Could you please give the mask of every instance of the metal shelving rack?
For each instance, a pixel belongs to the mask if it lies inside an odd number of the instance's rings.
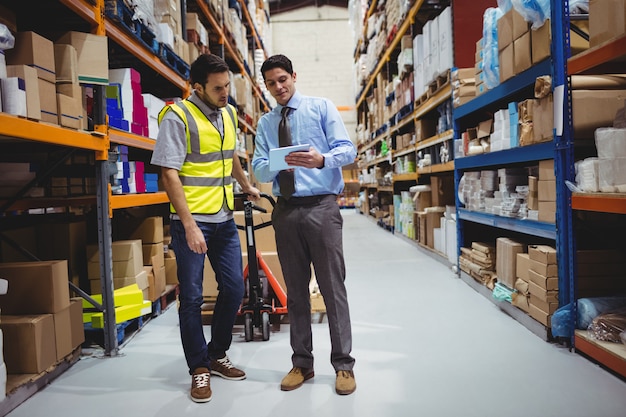
[[[620,73],[624,72],[624,61],[626,57],[626,34],[616,38],[571,57],[568,38],[563,38],[563,44],[568,58],[565,64],[567,68],[567,76],[579,74],[595,74]],[[571,341],[575,349],[585,354],[623,377],[626,377],[626,346],[620,344],[598,341],[591,338],[586,330],[576,330],[571,336]],[[573,210],[588,211],[626,215],[626,194],[600,193],[575,193],[571,195],[570,217]],[[572,223],[570,219],[570,248],[566,260],[569,266],[568,276],[570,293],[572,301],[576,300],[577,288],[576,249],[576,242],[575,235],[572,230]],[[560,15],[563,32],[569,33],[570,22],[569,15],[569,0],[564,0]],[[571,117],[564,121],[563,142],[574,143],[574,131]],[[572,100],[567,80],[565,80],[564,106],[568,114],[572,115]],[[577,323],[576,303],[573,303],[572,316],[572,322]]]
[[[112,195],[108,180],[108,169],[107,165],[109,150],[112,144],[126,145],[133,148],[151,151],[154,147],[154,140],[109,127],[106,123],[103,109],[96,116],[94,131],[90,132],[73,130],[51,124],[41,123],[5,114],[0,112],[0,136],[8,138],[95,152],[96,163],[96,196],[61,198],[34,198],[22,199],[18,198],[0,201],[0,205],[6,210],[19,210],[57,206],[96,205],[98,217],[98,242],[100,250],[101,277],[103,300],[101,308],[104,313],[104,356],[115,356],[119,353],[113,303],[111,240],[111,220],[114,210],[118,209],[167,203],[169,201],[165,192],[125,195]],[[138,60],[159,74],[169,83],[181,91],[181,96],[190,94],[190,84],[175,71],[160,60],[154,53],[104,15],[105,0],[59,0],[57,1],[90,25],[93,33],[108,37],[117,43]],[[236,49],[227,38],[225,31],[204,2],[197,1],[206,18],[212,25],[210,29],[218,34],[235,64],[251,81],[256,95],[267,109],[264,98],[258,87],[235,52]],[[258,45],[262,48],[262,43],[255,28],[253,36]],[[250,19],[246,6],[242,1],[242,6],[246,11],[246,18]],[[246,124],[252,132],[254,128]]]
[[[513,219],[484,213],[470,211],[462,208],[457,196],[457,211],[458,215],[457,230],[459,251],[464,242],[464,223],[469,222],[486,225],[495,228],[517,232],[536,237],[554,240],[559,257],[559,306],[571,302],[569,279],[572,228],[569,191],[564,182],[573,178],[573,146],[569,138],[559,131],[555,131],[554,140],[550,142],[469,157],[455,158],[455,184],[459,184],[463,171],[486,167],[496,167],[548,159],[555,159],[555,173],[557,180],[557,214],[555,224],[526,220]],[[461,137],[461,120],[477,115],[484,110],[497,110],[505,107],[506,103],[518,98],[532,98],[532,87],[537,76],[552,75],[553,86],[562,86],[556,89],[555,95],[562,89],[566,79],[565,68],[565,40],[569,33],[569,27],[564,30],[562,8],[565,7],[560,0],[551,0],[551,28],[552,32],[551,57],[541,62],[454,110],[453,114],[455,130],[455,137]],[[537,329],[536,322],[525,320],[526,313],[512,316],[535,333],[540,334],[547,340],[549,336],[549,328]],[[462,277],[470,283],[471,277]],[[511,305],[511,309],[519,310]],[[572,113],[564,112],[566,116]]]

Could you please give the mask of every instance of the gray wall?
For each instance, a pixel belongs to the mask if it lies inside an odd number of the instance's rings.
[[[291,59],[297,76],[296,87],[302,94],[329,98],[338,108],[350,108],[340,112],[353,143],[356,136],[356,123],[354,75],[354,44],[351,27],[348,22],[348,9],[329,6],[307,7],[291,12],[283,13],[270,17],[272,37],[269,54],[284,54]]]

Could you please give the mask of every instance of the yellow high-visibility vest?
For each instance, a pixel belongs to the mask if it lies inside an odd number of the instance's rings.
[[[233,160],[236,144],[236,113],[230,105],[221,109],[224,128],[224,137],[222,138],[219,131],[196,105],[187,99],[165,107],[160,113],[158,120],[160,124],[167,111],[174,111],[184,123],[187,142],[187,155],[179,173],[188,206],[191,212],[197,214],[214,214],[219,212],[223,205],[225,199],[228,207],[232,210],[234,206],[233,184],[232,175]],[[174,206],[170,204],[171,213],[175,213]]]

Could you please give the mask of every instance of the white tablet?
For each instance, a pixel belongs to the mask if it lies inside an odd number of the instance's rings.
[[[311,148],[309,144],[302,144],[300,145],[295,145],[289,146],[270,149],[269,154],[269,165],[270,171],[278,171],[288,169],[293,166],[289,166],[285,161],[285,158],[289,153],[294,152],[303,151],[307,151]]]

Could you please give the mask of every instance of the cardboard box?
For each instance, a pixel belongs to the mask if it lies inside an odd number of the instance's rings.
[[[155,281],[154,282],[154,292],[157,298],[161,296],[164,292],[166,287],[166,277],[165,268],[164,264],[159,256],[152,257],[153,272]]]
[[[518,39],[524,35],[529,32],[530,28],[529,22],[527,22],[524,18],[515,8],[511,8],[511,10],[512,34],[513,40]]]
[[[519,38],[513,41],[514,53],[513,52],[514,66],[514,74],[519,74],[532,66],[531,51],[531,34],[529,30]]]
[[[143,265],[152,265],[152,257],[159,257],[159,264],[163,265],[165,264],[164,257],[165,259],[164,248],[163,243],[159,243],[145,244],[145,242],[142,246],[143,260]]]
[[[7,65],[27,65],[36,69],[39,78],[54,84],[56,81],[56,74],[54,54],[54,47],[52,41],[32,31],[26,32],[18,32],[15,37],[15,45],[13,49],[6,50],[6,61]]]
[[[77,297],[70,300],[70,315],[71,337],[71,344],[73,348],[80,346],[85,341],[85,337],[84,326],[82,318],[83,309],[82,298]]]
[[[109,70],[108,49],[108,44],[107,37],[87,33],[71,31],[66,33],[55,42],[58,44],[70,44],[76,49],[77,57],[77,70],[78,78],[81,83],[108,85]]]
[[[430,210],[426,212],[426,245],[431,248],[434,248],[434,229],[439,228],[441,224],[441,219],[444,215],[444,210],[442,207],[441,211],[435,210]]]
[[[41,118],[42,121],[57,125],[59,123],[58,116],[58,106],[56,94],[56,88],[55,84],[39,77],[38,82],[39,98],[40,102]]]
[[[58,124],[64,127],[80,130],[82,126],[82,108],[79,99],[61,94],[56,94],[57,102]]]
[[[415,211],[421,211],[427,208],[432,206],[432,191],[421,191],[414,194],[413,200],[415,204]]]
[[[554,277],[558,277],[558,266],[555,264],[547,264],[531,259],[529,260],[530,270],[549,278]]]
[[[540,287],[549,291],[558,291],[558,277],[551,277],[549,278],[538,273],[530,269],[529,274],[529,282],[532,282]]]
[[[36,69],[26,65],[8,65],[6,69],[8,77],[17,77],[23,79],[25,84],[26,102],[26,116],[31,119],[41,120],[41,107],[39,91],[39,84]]]
[[[551,55],[551,24],[549,18],[540,28],[530,31],[531,37],[531,55],[533,64],[539,63],[547,58]]]
[[[176,285],[179,283],[177,273],[177,266],[175,257],[166,257],[164,260],[165,271],[166,275],[166,285]]]
[[[160,216],[150,216],[152,217],[142,218],[122,219],[116,220],[115,229],[115,234],[122,240],[132,240],[139,239],[144,244],[162,243],[164,239],[163,224],[163,218]]]
[[[503,82],[511,78],[515,75],[514,46],[513,42],[499,52],[499,62],[500,78],[500,82]]]
[[[556,299],[554,296],[554,292],[551,292],[550,301],[545,301],[538,298],[534,295],[530,293],[529,302],[542,311],[549,314],[553,314],[557,310],[558,306],[558,293]]]
[[[419,227],[419,243],[425,246],[427,245],[427,213],[424,211],[420,211],[419,213],[418,211]]]
[[[538,180],[538,197],[539,201],[556,201],[556,180]]]
[[[554,162],[553,158],[548,160],[541,160],[538,165],[539,169],[538,180],[556,180],[555,172],[554,167]]]
[[[557,254],[556,249],[550,246],[544,245],[528,245],[528,254],[529,258],[538,262],[545,264],[557,264]]]
[[[531,303],[530,305],[529,303],[529,310],[528,312],[531,317],[542,324],[547,327],[551,327],[551,315],[543,311],[536,306]]]
[[[71,317],[70,304],[69,306],[57,313],[53,314],[54,328],[56,352],[56,361],[59,361],[72,352],[74,346],[72,346],[71,323]]]
[[[542,301],[550,303],[551,302],[558,302],[558,291],[550,290],[550,291],[531,281],[527,284],[529,284],[529,293],[533,296]],[[533,302],[531,299],[531,303]]]
[[[525,252],[525,245],[508,238],[502,237],[496,239],[496,273],[499,281],[510,289],[514,288],[516,278],[517,266],[517,254]]]
[[[538,221],[551,223],[555,223],[556,217],[556,201],[538,201]]]
[[[9,289],[7,295],[0,295],[0,308],[3,314],[10,314],[14,315],[56,313],[69,306],[68,268],[66,259],[55,261],[24,262],[6,263],[0,263],[0,276],[9,281]]]
[[[44,371],[55,363],[57,358],[55,336],[54,322],[52,314],[14,316],[3,314],[0,324],[5,340],[12,342],[4,344],[4,361],[7,367],[7,374],[38,374]]]
[[[415,137],[417,142],[421,141],[436,135],[437,131],[437,120],[422,118],[415,121]]]
[[[554,106],[552,93],[548,96],[538,99],[534,102],[533,119],[533,143],[539,143],[553,140],[554,132]]]
[[[447,205],[455,205],[454,177],[450,175],[442,175],[440,176],[432,175],[430,181],[432,196],[432,205],[438,207],[443,207]]]
[[[529,254],[527,253],[517,253],[516,258],[516,277],[525,281],[529,281],[528,273],[530,269]]]
[[[477,139],[480,139],[489,137],[493,130],[493,120],[494,119],[490,118],[479,123],[476,130],[476,135]]]
[[[593,47],[613,39],[626,33],[626,0],[589,0],[589,26],[590,46]]]
[[[626,99],[626,90],[572,90],[572,116],[575,138],[588,139],[594,138],[594,133],[596,129],[600,127],[613,126],[613,122],[616,112],[624,107],[624,103]]]
[[[54,44],[54,51],[56,74],[56,81],[62,83],[78,83],[78,66],[76,49],[72,45],[66,44]]]
[[[513,8],[500,17],[497,21],[497,38],[498,48],[500,51],[511,44],[514,40],[513,33]]]

